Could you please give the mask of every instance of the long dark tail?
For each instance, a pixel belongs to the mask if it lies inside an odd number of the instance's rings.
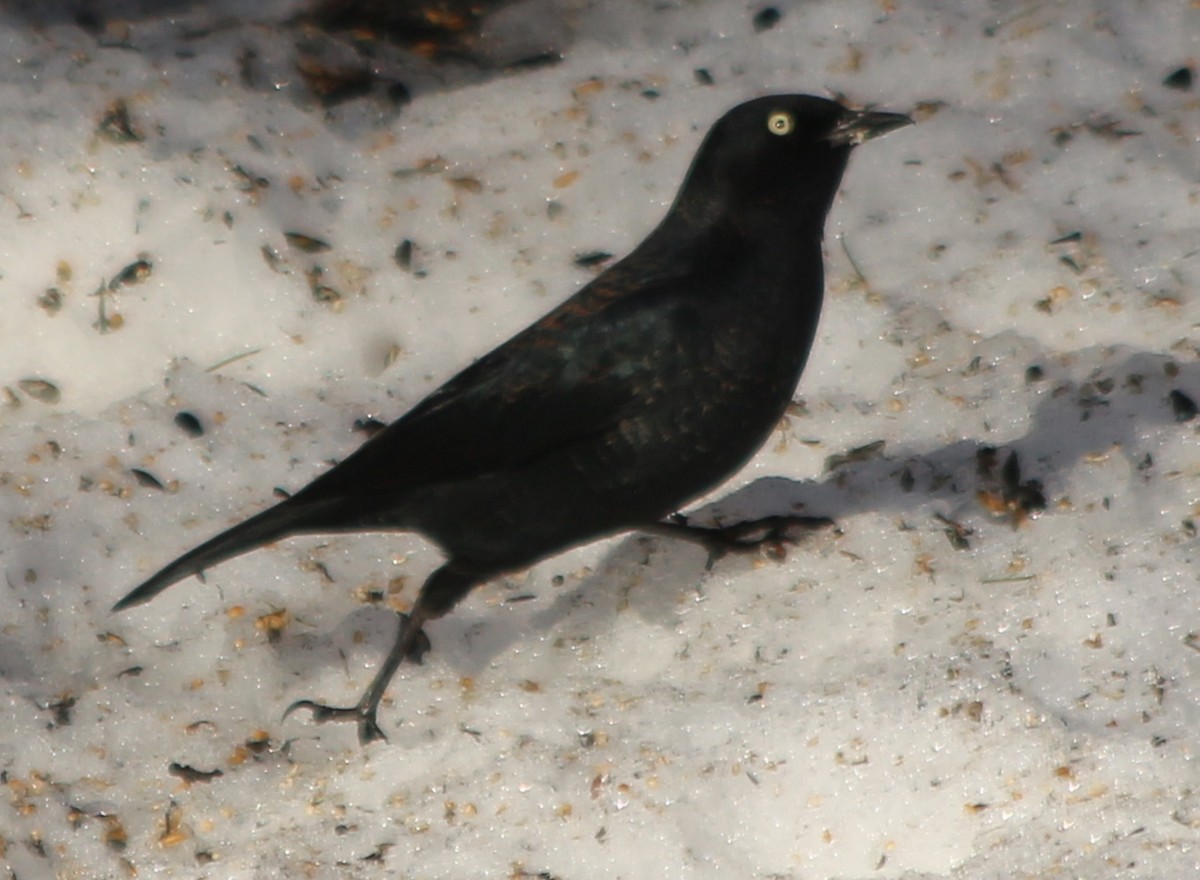
[[[284,537],[301,533],[323,531],[322,525],[328,518],[329,503],[297,503],[293,498],[278,504],[230,528],[181,556],[160,570],[125,596],[113,606],[113,611],[120,611],[150,600],[169,586],[193,574],[197,574],[210,567]]]

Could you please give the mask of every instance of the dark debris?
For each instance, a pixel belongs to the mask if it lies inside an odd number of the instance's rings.
[[[770,29],[779,23],[782,18],[782,14],[776,7],[766,7],[755,13],[752,19],[754,30],[760,33]]]
[[[1194,73],[1191,67],[1185,65],[1175,70],[1169,74],[1163,79],[1162,84],[1168,88],[1184,91],[1191,91],[1194,81]]]
[[[203,425],[198,417],[194,414],[188,411],[181,411],[174,416],[174,424],[186,433],[189,437],[196,438],[202,436],[205,432]]]
[[[1173,413],[1176,422],[1183,423],[1194,419],[1200,411],[1192,398],[1179,389],[1172,389],[1168,396]]]

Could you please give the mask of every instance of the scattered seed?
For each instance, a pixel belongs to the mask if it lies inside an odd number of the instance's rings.
[[[353,424],[353,429],[358,432],[365,434],[368,438],[373,436],[387,427],[386,423],[377,419],[370,417],[355,420]]]
[[[439,156],[435,156],[419,161],[415,166],[397,169],[392,172],[393,177],[400,179],[417,174],[436,174],[444,172],[448,166],[446,160]]]
[[[189,436],[193,438],[199,437],[204,434],[204,429],[203,425],[197,416],[188,411],[180,411],[174,418],[174,424],[182,430]]]
[[[592,268],[601,265],[609,260],[613,257],[612,253],[601,250],[595,250],[576,255],[573,260],[574,265],[583,268]]]
[[[337,67],[323,64],[315,59],[309,58],[302,58],[296,62],[296,66],[310,92],[327,108],[348,100],[364,96],[370,92],[375,78],[370,68],[366,66],[345,66]]]
[[[331,246],[327,242],[305,234],[297,232],[285,232],[284,235],[287,242],[290,246],[309,254],[321,253],[330,250]]]
[[[37,297],[37,305],[45,311],[49,315],[54,315],[61,309],[65,295],[56,287],[50,287]]]
[[[1000,477],[1004,484],[1004,495],[1011,498],[1015,501],[1023,501],[1031,504],[1039,510],[1045,507],[1047,501],[1040,491],[1040,485],[1037,480],[1027,480],[1022,484],[1021,477],[1021,463],[1016,454],[1016,450],[1012,450],[1001,472]]]
[[[208,783],[224,775],[220,768],[209,771],[202,771],[181,763],[173,762],[167,767],[170,774],[179,778],[188,783]]]
[[[182,821],[183,810],[176,803],[172,802],[166,811],[163,825],[164,832],[157,841],[164,847],[173,847],[186,841],[187,835],[182,828]]]
[[[399,243],[394,251],[393,258],[397,266],[402,270],[407,272],[411,271],[414,246],[412,240],[406,238]]]
[[[343,295],[333,288],[326,285],[317,283],[311,286],[311,294],[316,301],[330,306],[335,311],[340,311],[344,304],[344,299]]]
[[[1018,454],[1013,450],[1002,467],[1000,475],[1001,491],[981,490],[976,494],[977,501],[994,515],[1009,517],[1014,528],[1020,526],[1028,519],[1045,509],[1047,503],[1040,481],[1034,479],[1022,480]],[[980,475],[988,478],[992,475],[996,450],[990,449],[990,459],[986,473]],[[981,467],[984,457],[982,449],[977,457]]]
[[[269,734],[265,731],[259,730],[252,733],[250,737],[243,743],[244,747],[253,754],[259,754],[266,750],[270,744]]]
[[[18,386],[24,393],[37,400],[49,404],[57,404],[61,398],[61,393],[57,386],[46,380],[38,378],[19,379]]]
[[[136,479],[139,485],[150,488],[153,488],[161,491],[165,489],[161,481],[149,472],[139,468],[132,468],[131,472]]]
[[[1184,66],[1177,69],[1165,77],[1162,83],[1165,87],[1185,91],[1191,90],[1194,79],[1194,74],[1192,68],[1188,66]]]
[[[127,105],[124,99],[117,99],[107,108],[98,125],[97,134],[101,137],[111,142],[120,144],[144,141],[144,136],[133,126]]]
[[[309,558],[299,564],[300,570],[308,572],[315,572],[319,574],[325,583],[334,583],[335,580],[324,563],[314,558]]]
[[[118,274],[111,279],[107,286],[109,291],[115,291],[121,287],[131,286],[140,283],[151,275],[153,267],[149,261],[143,258],[139,259],[123,268]]]
[[[119,819],[113,815],[102,816],[106,828],[104,836],[104,842],[110,849],[116,852],[121,852],[125,850],[127,843],[127,834]]]
[[[1192,398],[1178,389],[1173,389],[1168,396],[1176,422],[1182,423],[1194,419],[1200,411]]]
[[[284,630],[290,622],[290,615],[286,608],[260,616],[255,622],[255,628],[266,635],[268,642],[272,644],[278,643]]]
[[[276,250],[269,245],[264,244],[260,251],[269,268],[273,271],[282,274],[288,274],[288,270],[285,268],[283,259]]]
[[[934,517],[946,527],[944,531],[952,547],[956,550],[967,550],[971,548],[968,539],[973,534],[973,530],[939,513]]]
[[[754,30],[761,33],[774,27],[782,18],[782,13],[777,9],[773,7],[766,7],[755,14],[752,19]]]
[[[71,711],[77,703],[76,697],[66,694],[45,706],[43,708],[51,712],[53,716],[52,723],[53,727],[65,727],[71,725]]]
[[[536,69],[552,66],[562,62],[563,56],[558,52],[551,50],[521,58],[517,60],[505,63],[504,68],[510,71]]]
[[[389,368],[403,355],[403,348],[397,344],[390,345],[385,353],[383,366],[384,370]]]
[[[845,453],[828,456],[825,462],[825,471],[828,472],[847,465],[871,460],[881,456],[885,447],[885,441],[879,440],[852,449]]]
[[[248,171],[242,166],[238,164],[229,166],[229,170],[236,179],[235,187],[239,192],[254,193],[261,189],[269,188],[270,183],[267,178]]]

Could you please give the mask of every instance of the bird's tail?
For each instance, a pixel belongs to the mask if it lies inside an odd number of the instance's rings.
[[[150,600],[169,586],[193,574],[197,574],[210,567],[284,537],[306,532],[320,531],[327,505],[316,503],[296,503],[295,499],[288,499],[232,527],[179,557],[153,575],[117,602],[111,610],[120,611]]]

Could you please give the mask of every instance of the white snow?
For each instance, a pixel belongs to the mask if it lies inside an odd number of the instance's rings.
[[[1170,392],[1200,400],[1200,91],[1167,88],[1168,73],[1200,62],[1200,8],[1196,4],[1083,0],[959,4],[936,0],[781,2],[776,26],[757,33],[751,19],[767,3],[527,0],[504,11],[484,42],[491,54],[558,44],[563,63],[488,76],[457,66],[425,77],[393,120],[372,97],[324,113],[297,83],[294,2],[224,2],[141,15],[123,3],[99,35],[78,27],[66,5],[0,12],[0,284],[0,857],[6,877],[427,878],[1188,878],[1200,871],[1200,589],[1196,574],[1200,420],[1177,420]],[[857,151],[827,228],[828,303],[796,409],[745,471],[694,510],[731,518],[804,508],[839,525],[790,549],[786,559],[725,557],[707,574],[700,550],[632,534],[576,550],[481,588],[428,632],[435,646],[423,666],[401,668],[380,714],[389,741],[360,748],[353,727],[279,716],[297,698],[351,703],[367,684],[394,631],[389,604],[405,608],[440,556],[415,535],[365,535],[287,540],[175,586],[154,602],[114,617],[107,608],[153,569],[270,501],[275,486],[294,491],[361,442],[355,419],[390,419],[593,276],[571,262],[585,251],[628,252],[662,215],[706,127],[736,102],[775,91],[808,91],[913,114],[919,122]],[[1004,512],[1001,470],[1011,451],[1048,502],[1039,517]],[[142,141],[115,144],[96,129],[120,99]],[[139,257],[152,265],[145,280],[93,295]],[[826,460],[879,440],[883,451],[829,470]],[[316,266],[341,303],[317,302],[307,274]],[[223,775],[189,783],[169,771],[172,763]],[[310,255],[286,242],[298,232],[331,245]],[[415,242],[413,273],[392,258],[404,238]],[[173,419],[193,412],[205,429],[193,439]],[[257,52],[257,80],[242,79],[239,57]],[[969,532],[960,550],[946,538],[950,520]],[[984,447],[998,448],[990,475],[979,467]]]

